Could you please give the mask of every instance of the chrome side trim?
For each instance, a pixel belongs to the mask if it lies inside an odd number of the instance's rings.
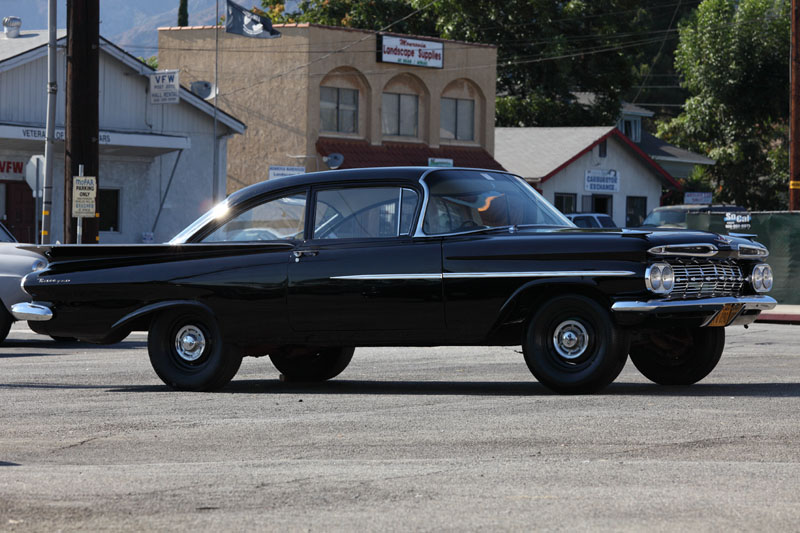
[[[11,311],[15,319],[23,321],[49,321],[53,316],[53,311],[46,305],[29,302],[23,302],[21,303],[13,304],[11,307]]]
[[[613,304],[611,308],[613,312],[644,312],[675,311],[679,312],[688,311],[713,311],[721,309],[725,304],[744,304],[744,310],[771,310],[778,304],[776,300],[768,296],[744,296],[742,297],[724,297],[689,300],[660,300],[638,301],[620,301]]]
[[[442,274],[438,273],[423,273],[421,274],[367,274],[353,275],[333,276],[329,279],[354,280],[430,280],[428,279],[442,280]]]
[[[436,273],[402,274],[366,274],[333,276],[329,279],[356,280],[390,280],[441,279],[510,278],[537,278],[560,277],[598,277],[631,276],[636,274],[632,271],[531,271],[527,272],[453,272],[440,274]]]
[[[648,253],[652,255],[663,256],[676,256],[699,257],[711,257],[717,254],[719,250],[715,245],[704,243],[689,243],[685,244],[678,244],[657,246],[649,249]]]
[[[636,273],[632,271],[597,271],[586,270],[582,271],[538,271],[516,272],[476,272],[454,273],[444,273],[443,278],[448,279],[490,278],[537,278],[560,277],[609,277],[632,276]]]

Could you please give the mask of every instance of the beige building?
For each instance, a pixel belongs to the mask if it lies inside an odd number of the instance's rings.
[[[248,125],[246,133],[228,141],[228,192],[265,180],[281,166],[304,167],[307,173],[335,166],[331,152],[345,156],[338,168],[405,165],[439,164],[502,169],[492,156],[494,149],[494,111],[497,49],[493,46],[309,24],[275,25],[282,35],[279,39],[256,39],[225,33],[223,26],[159,28],[159,69],[180,69],[181,84],[218,79],[218,108],[238,117]]]

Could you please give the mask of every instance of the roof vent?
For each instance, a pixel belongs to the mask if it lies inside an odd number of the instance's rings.
[[[20,28],[22,23],[21,18],[12,16],[2,18],[3,27],[3,31],[6,39],[11,39],[19,37]]]

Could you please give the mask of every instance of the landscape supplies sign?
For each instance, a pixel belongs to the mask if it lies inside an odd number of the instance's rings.
[[[438,42],[383,35],[378,35],[378,47],[377,62],[394,63],[432,68],[443,68],[443,43]]]
[[[96,184],[96,177],[88,176],[73,176],[73,196],[72,217],[94,217],[96,210],[95,204],[97,187]]]
[[[604,193],[619,192],[620,188],[620,179],[616,170],[597,169],[585,170],[585,190],[589,192]]]
[[[150,74],[150,104],[170,104],[179,102],[179,70],[166,70],[154,72]]]
[[[712,192],[686,192],[684,195],[684,204],[712,204]]]

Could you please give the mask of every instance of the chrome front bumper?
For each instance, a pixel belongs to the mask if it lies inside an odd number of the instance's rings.
[[[709,313],[709,317],[703,325],[709,324],[715,316],[725,309],[734,306],[742,306],[738,312],[727,325],[742,325],[752,323],[761,311],[773,309],[777,305],[777,301],[771,297],[763,295],[754,295],[738,297],[721,297],[690,300],[659,300],[637,301],[620,301],[613,304],[611,308],[615,313],[626,313],[650,315],[665,313]]]
[[[53,317],[53,313],[51,309],[45,305],[29,302],[24,302],[11,305],[11,312],[15,319],[25,321],[48,321]]]

